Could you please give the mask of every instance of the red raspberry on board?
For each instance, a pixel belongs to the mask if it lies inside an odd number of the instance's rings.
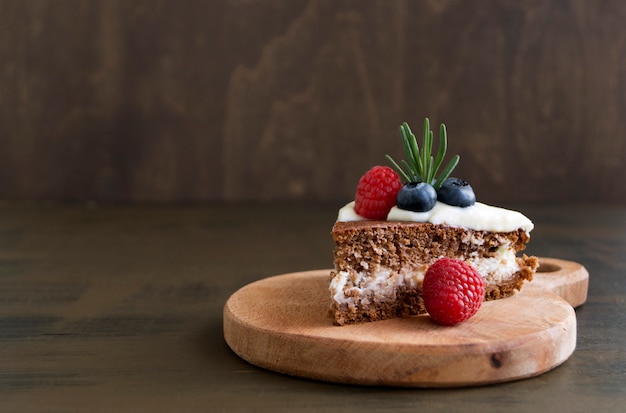
[[[402,186],[400,179],[396,172],[389,167],[383,166],[375,166],[360,178],[355,197],[355,212],[360,215],[368,219],[377,220],[385,220],[390,210],[396,203],[396,197]]]
[[[448,258],[441,258],[431,265],[426,271],[423,282],[423,300],[427,311],[435,322],[442,325],[455,325],[472,317],[478,310],[483,302],[485,291],[485,281],[477,271],[469,264],[461,260]]]

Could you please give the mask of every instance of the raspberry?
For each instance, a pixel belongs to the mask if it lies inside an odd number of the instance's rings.
[[[469,264],[460,260],[448,258],[441,258],[431,265],[426,271],[423,282],[423,298],[426,309],[435,322],[442,325],[455,325],[472,317],[478,310],[483,302],[485,291],[485,282],[478,272]]]
[[[360,178],[355,197],[355,212],[360,215],[368,219],[377,220],[385,220],[390,210],[396,203],[396,197],[402,186],[399,176],[391,168],[384,166],[375,166]]]

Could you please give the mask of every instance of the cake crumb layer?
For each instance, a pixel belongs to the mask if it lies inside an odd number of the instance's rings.
[[[335,244],[334,257],[335,270],[331,272],[331,314],[338,325],[416,315],[425,313],[421,291],[421,281],[428,266],[441,257],[450,257],[467,261],[482,269],[486,282],[485,301],[508,297],[520,289],[525,281],[530,281],[538,266],[538,258],[525,256],[516,257],[516,253],[523,250],[530,237],[524,229],[503,233],[472,230],[428,223],[379,221],[336,222],[331,232]],[[489,267],[481,264],[489,262]]]

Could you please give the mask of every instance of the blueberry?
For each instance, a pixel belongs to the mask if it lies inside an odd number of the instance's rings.
[[[471,186],[465,181],[458,178],[450,177],[445,180],[437,191],[437,197],[440,202],[453,206],[466,207],[474,205],[476,198],[475,194]]]
[[[437,193],[432,185],[422,182],[413,182],[404,185],[399,192],[396,199],[397,206],[402,209],[417,212],[423,212],[428,211],[433,208],[437,200]]]

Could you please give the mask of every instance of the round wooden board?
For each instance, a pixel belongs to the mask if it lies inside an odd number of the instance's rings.
[[[558,295],[559,291],[569,293],[569,284],[579,293],[567,295],[581,304],[582,283],[586,285],[585,270],[579,264],[553,259],[540,259],[545,271],[537,273],[534,281],[524,287],[520,293],[508,298],[484,303],[476,315],[469,320],[454,327],[445,327],[434,324],[427,315],[336,327],[328,315],[328,297],[329,269],[285,274],[264,279],[245,286],[231,296],[224,307],[224,337],[231,349],[243,359],[255,365],[281,373],[325,381],[353,384],[416,387],[448,387],[478,385],[514,380],[538,375],[560,365],[573,353],[576,343],[576,318],[572,305]]]

